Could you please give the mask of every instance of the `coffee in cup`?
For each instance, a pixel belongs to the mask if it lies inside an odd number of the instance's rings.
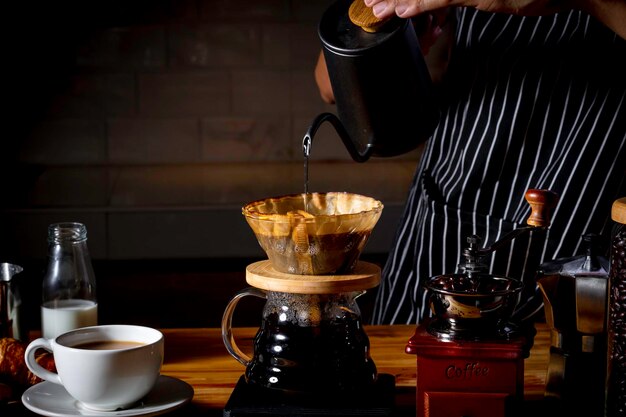
[[[71,396],[80,402],[85,408],[100,411],[109,411],[129,408],[151,391],[159,376],[163,360],[164,340],[162,333],[153,328],[131,325],[102,325],[77,329],[63,334],[53,339],[39,338],[30,343],[26,350],[25,357],[28,368],[41,379],[63,386]],[[43,349],[53,353],[57,373],[46,370],[35,361],[35,354],[38,349]]]

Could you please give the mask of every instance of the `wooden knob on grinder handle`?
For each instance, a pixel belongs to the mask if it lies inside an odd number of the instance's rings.
[[[550,227],[552,212],[558,202],[559,196],[554,192],[549,190],[535,189],[529,189],[525,194],[525,198],[531,207],[531,213],[526,223],[530,226],[539,227]]]

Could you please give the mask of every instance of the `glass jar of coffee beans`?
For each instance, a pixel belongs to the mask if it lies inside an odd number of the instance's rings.
[[[614,225],[612,236],[610,254],[609,297],[608,332],[607,378],[605,416],[609,417],[626,416],[626,197],[616,200],[613,204],[611,214]]]

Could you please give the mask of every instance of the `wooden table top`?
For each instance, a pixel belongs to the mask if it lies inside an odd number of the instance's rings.
[[[162,374],[180,379],[191,385],[194,390],[194,396],[190,404],[172,412],[171,416],[222,416],[224,407],[230,396],[235,385],[244,371],[244,367],[227,353],[221,337],[221,330],[217,328],[188,328],[184,329],[161,329],[165,336],[165,356]],[[415,325],[365,326],[370,341],[371,355],[379,372],[393,375],[396,380],[396,406],[398,416],[415,416],[416,356],[405,353],[404,349],[409,339],[415,332]],[[543,398],[545,379],[549,354],[550,336],[548,327],[544,324],[538,324],[536,337],[529,356],[524,363],[524,397],[527,403],[540,403]],[[240,348],[245,352],[252,352],[252,342],[257,328],[234,328],[233,333]],[[13,415],[33,415],[20,404],[15,406]],[[537,413],[532,413],[533,417],[537,417]]]
[[[198,415],[220,415],[237,381],[244,372],[244,367],[227,353],[221,338],[221,329],[170,329],[164,330],[166,344],[165,361],[162,372],[185,381],[192,385],[195,392],[191,408],[198,411]],[[396,403],[399,415],[415,416],[416,357],[405,353],[404,349],[409,339],[415,332],[415,325],[381,325],[379,326],[365,326],[366,332],[370,340],[371,354],[379,372],[393,375],[396,380]],[[534,403],[543,401],[545,379],[549,356],[550,336],[549,328],[541,322],[537,327],[537,333],[529,356],[524,362],[524,399]],[[245,352],[252,352],[252,342],[257,328],[236,328],[232,329],[239,347]]]

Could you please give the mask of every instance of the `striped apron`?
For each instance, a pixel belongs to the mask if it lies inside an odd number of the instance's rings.
[[[470,8],[460,8],[456,10],[454,43],[448,68],[439,91],[442,118],[425,149],[408,194],[404,215],[398,227],[377,294],[372,319],[373,324],[418,323],[430,314],[423,283],[431,276],[458,271],[467,237],[475,234],[481,237],[483,246],[488,246],[516,227],[524,226],[531,211],[524,197],[528,188],[550,189],[560,195],[549,232],[519,239],[494,253],[488,261],[491,273],[525,280],[525,290],[517,316],[522,317],[541,311],[541,296],[536,292],[535,271],[542,261],[580,254],[582,234],[589,233],[610,234],[610,206],[615,199],[626,194],[624,175],[626,170],[626,41],[583,12],[573,11],[539,17],[526,17],[483,12]]]

